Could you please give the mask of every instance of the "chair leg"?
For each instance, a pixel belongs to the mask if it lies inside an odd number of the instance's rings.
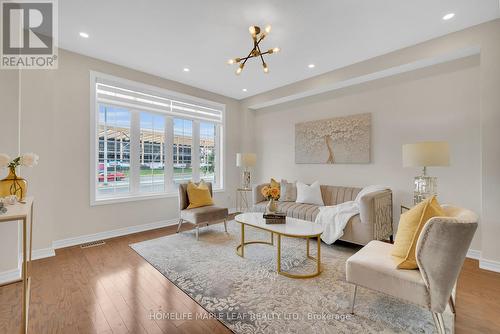
[[[440,327],[439,320],[437,318],[436,313],[432,312],[432,314],[436,330],[438,334],[440,334]]]
[[[175,233],[179,233],[181,226],[183,222],[183,221],[182,217],[181,219],[179,219],[177,230],[177,232]]]
[[[453,314],[456,314],[455,302],[454,301],[453,296],[450,296],[449,303],[450,308]]]
[[[451,295],[449,301],[449,305],[453,315],[452,322],[452,326],[451,333],[454,333],[455,331],[456,314],[456,310],[455,301],[453,295]]]
[[[198,242],[199,238],[199,225],[196,225],[196,239]]]
[[[441,313],[438,313],[432,312],[433,317],[436,329],[438,334],[446,334],[445,326],[443,317]]]
[[[227,219],[224,219],[224,224],[225,232],[227,233],[228,232],[227,229]]]
[[[354,310],[355,302],[357,291],[357,285],[354,285],[354,289],[352,297],[351,308],[351,314],[354,314]]]
[[[439,322],[440,320],[441,329],[442,333],[445,334],[446,334],[446,330],[444,321],[442,313],[438,313],[437,315]]]

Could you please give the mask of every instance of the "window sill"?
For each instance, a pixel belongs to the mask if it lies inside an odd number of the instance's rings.
[[[90,207],[97,206],[115,204],[122,203],[139,201],[160,199],[165,198],[171,198],[178,197],[178,192],[170,192],[168,193],[145,194],[139,195],[135,195],[115,197],[111,197],[99,199],[91,199]],[[213,189],[213,193],[221,193],[225,192],[225,188],[216,188],[218,189]]]

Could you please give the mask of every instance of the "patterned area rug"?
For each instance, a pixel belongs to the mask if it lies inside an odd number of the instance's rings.
[[[240,239],[240,225],[232,220],[228,225],[229,234],[224,233],[222,224],[200,229],[200,241],[195,241],[194,230],[130,245],[134,250],[205,309],[210,312],[235,333],[434,333],[434,326],[431,313],[424,309],[404,303],[385,295],[359,287],[356,300],[355,315],[350,315],[350,302],[354,286],[345,281],[345,260],[360,248],[346,244],[329,246],[325,244],[321,245],[322,274],[313,279],[292,279],[276,274],[276,246],[254,244],[245,247],[245,259],[238,256],[235,251]],[[306,243],[304,239],[282,238],[282,269],[292,272],[313,272],[315,268],[314,261],[305,259]],[[270,234],[247,226],[244,234],[246,240],[270,240]],[[449,329],[452,321],[452,314],[444,314]],[[316,253],[316,242],[311,241],[311,255]]]

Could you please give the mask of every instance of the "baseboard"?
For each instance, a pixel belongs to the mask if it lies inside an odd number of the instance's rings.
[[[88,242],[107,239],[126,235],[146,231],[160,228],[172,225],[177,224],[178,219],[161,221],[147,224],[139,225],[103,232],[66,239],[57,240],[52,243],[52,248],[35,249],[32,253],[32,260],[36,260],[45,258],[55,256],[55,249],[73,246]],[[0,285],[6,284],[20,279],[21,275],[22,254],[19,254],[19,263],[18,268],[1,272],[0,273]]]
[[[467,258],[475,259],[476,260],[480,260],[481,256],[481,252],[477,250],[469,249],[466,256],[467,256]]]
[[[172,225],[177,224],[178,219],[171,219],[147,224],[132,226],[124,228],[118,229],[86,235],[76,237],[53,241],[52,246],[53,249],[56,249],[74,246],[89,242],[117,237],[135,233],[156,229]]]
[[[6,271],[0,273],[0,285],[6,284],[16,281],[20,279],[21,275],[20,269],[15,269]]]
[[[44,249],[39,249],[33,250],[32,255],[32,260],[36,260],[45,258],[55,256],[55,252],[53,248],[42,248]]]
[[[495,272],[499,272],[500,274],[500,262],[491,260],[485,259],[481,257],[481,251],[470,249],[469,249],[467,253],[467,257],[473,259],[478,260],[479,262],[479,268],[482,269]]]
[[[486,270],[497,272],[499,272],[500,274],[500,262],[496,261],[489,260],[485,259],[480,259],[479,262],[479,268]]]
[[[0,273],[0,285],[9,283],[21,279],[21,269],[22,265],[23,257],[22,253],[18,255],[18,268],[10,270]],[[32,250],[32,260],[35,260],[55,256],[54,249],[50,248],[46,248],[42,249]]]

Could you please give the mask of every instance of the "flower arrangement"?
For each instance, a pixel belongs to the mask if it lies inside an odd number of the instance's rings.
[[[0,154],[0,168],[4,168],[7,167],[10,169],[14,169],[18,167],[18,166],[33,167],[37,165],[38,164],[39,156],[34,153],[26,153],[11,160],[11,158],[6,154],[1,153],[3,154]]]
[[[0,154],[0,169],[9,168],[9,175],[4,179],[0,181],[0,197],[11,196],[16,196],[18,201],[23,201],[26,195],[27,191],[27,181],[21,178],[16,175],[16,168],[19,166],[29,167],[33,167],[37,165],[39,157],[33,153],[26,153],[13,159],[12,159],[6,154]]]
[[[268,186],[264,186],[261,190],[261,194],[268,200],[274,199],[272,200],[278,200],[280,197],[280,188]]]

